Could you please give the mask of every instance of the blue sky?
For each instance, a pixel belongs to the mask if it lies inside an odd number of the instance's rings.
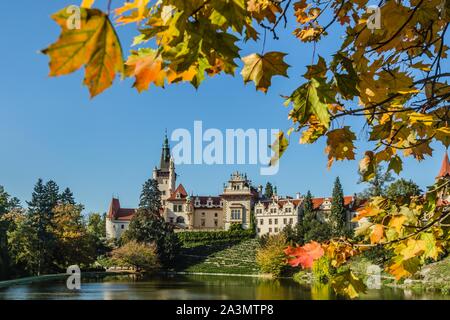
[[[207,79],[198,90],[187,84],[169,86],[165,89],[153,88],[141,94],[131,88],[132,80],[116,81],[113,87],[91,101],[87,89],[81,85],[83,75],[81,71],[71,75],[57,78],[48,78],[48,58],[37,52],[57,39],[60,29],[50,18],[50,14],[76,1],[28,1],[17,16],[17,4],[5,1],[0,12],[3,27],[0,32],[3,43],[0,62],[2,73],[0,77],[0,135],[2,139],[0,162],[0,183],[11,194],[20,198],[23,204],[29,199],[34,185],[38,178],[53,179],[62,187],[71,187],[78,201],[85,205],[87,211],[106,211],[113,194],[119,197],[123,206],[136,206],[142,183],[151,176],[152,168],[158,163],[165,127],[169,132],[178,128],[193,129],[194,120],[202,120],[204,128],[244,128],[287,129],[290,125],[281,95],[287,95],[301,83],[301,77],[312,58],[312,45],[299,43],[291,34],[294,26],[280,33],[282,39],[277,41],[267,38],[266,51],[288,51],[287,62],[294,67],[289,69],[289,79],[276,77],[267,95],[255,91],[253,84],[244,85],[241,77],[222,76]],[[315,196],[329,196],[335,176],[340,176],[346,195],[361,191],[365,186],[358,184],[357,161],[336,162],[330,170],[326,170],[325,139],[313,145],[297,145],[298,135],[291,138],[291,146],[282,158],[278,174],[270,177],[259,175],[259,165],[185,165],[177,167],[179,179],[191,193],[210,195],[218,194],[231,171],[245,171],[255,184],[264,184],[268,179],[277,186],[280,194],[305,193],[309,188]],[[406,158],[402,177],[413,179],[423,188],[433,182],[441,164],[444,148],[435,144],[435,156],[420,163]],[[366,135],[358,121],[346,120],[345,124],[356,124],[358,160],[367,145],[362,141]],[[128,52],[135,26],[118,28],[124,51]],[[335,37],[317,46],[316,53],[326,57],[336,49]],[[242,53],[246,54],[261,50],[259,45],[241,44]],[[105,6],[106,1],[98,0],[100,7]]]

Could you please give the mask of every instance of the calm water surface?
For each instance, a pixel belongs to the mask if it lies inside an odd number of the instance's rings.
[[[81,291],[73,292],[66,289],[65,281],[52,281],[0,288],[0,299],[30,299],[51,300],[55,299],[92,300],[137,299],[142,300],[175,299],[239,299],[262,300],[266,299],[285,300],[320,299],[337,299],[331,290],[327,285],[302,286],[289,279],[274,280],[257,278],[226,276],[200,275],[187,275],[159,276],[148,278],[139,278],[131,276],[111,276],[95,279],[82,279]],[[384,299],[388,300],[409,299],[450,299],[450,296],[441,295],[436,293],[422,293],[405,290],[389,288],[385,288],[378,290],[370,290],[361,297],[365,299]]]

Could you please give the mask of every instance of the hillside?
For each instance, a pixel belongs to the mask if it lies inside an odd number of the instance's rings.
[[[259,272],[255,259],[258,242],[255,238],[236,243],[225,243],[201,244],[183,248],[177,263],[176,271],[207,273],[245,274],[258,274]]]

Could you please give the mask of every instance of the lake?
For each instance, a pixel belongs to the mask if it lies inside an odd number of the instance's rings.
[[[77,291],[71,291],[66,288],[65,281],[50,281],[0,288],[0,299],[20,300],[24,299],[31,300],[63,300],[67,299],[76,300],[117,300],[132,299],[143,300],[174,299],[178,300],[193,299],[216,299],[220,300],[233,299],[264,300],[268,299],[281,300],[320,300],[337,299],[330,287],[326,285],[303,286],[290,279],[280,279],[276,280],[260,278],[228,276],[202,275],[170,275],[147,277],[138,277],[134,275],[122,275],[82,279],[81,290]],[[379,290],[370,290],[361,296],[362,299],[377,299],[392,300],[415,299],[450,299],[450,295],[445,295],[427,292],[423,293],[393,288],[385,287]]]

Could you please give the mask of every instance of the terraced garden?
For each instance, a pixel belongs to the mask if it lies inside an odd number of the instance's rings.
[[[256,250],[259,245],[257,239],[250,239],[232,243],[229,242],[225,243],[197,244],[193,244],[188,247],[183,247],[178,259],[177,264],[176,271],[194,272],[201,273],[245,274],[258,274],[259,272],[256,262]]]

